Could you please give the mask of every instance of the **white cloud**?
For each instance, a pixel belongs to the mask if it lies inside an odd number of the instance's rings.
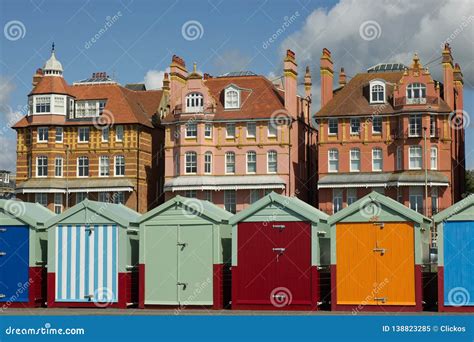
[[[409,65],[414,52],[418,52],[422,63],[425,64],[441,56],[441,45],[450,37],[454,60],[460,64],[464,75],[466,87],[474,87],[474,63],[472,63],[474,30],[474,8],[471,0],[447,0],[442,2],[402,0],[396,1],[389,0],[375,1],[342,0],[330,10],[320,8],[312,12],[307,18],[302,28],[285,39],[281,46],[282,52],[289,48],[296,52],[301,78],[304,73],[304,67],[309,64],[313,70],[313,83],[318,87],[314,95],[316,103],[319,102],[319,59],[324,46],[331,50],[336,71],[343,66],[347,75],[351,76],[377,63],[398,61]],[[375,20],[380,28],[380,32],[375,32],[375,39],[365,40],[361,37],[360,30],[362,23]],[[435,78],[441,80],[441,67],[438,60],[429,65],[430,70]],[[335,79],[335,86],[337,82],[337,73]]]
[[[2,154],[2,158],[0,158],[0,169],[4,169],[14,171],[16,168],[16,137],[15,133],[10,127],[24,116],[23,108],[14,111],[10,105],[10,97],[16,86],[7,78],[0,76],[0,153]]]
[[[164,76],[164,75],[166,71],[153,70],[149,70],[146,74],[144,78],[144,82],[146,87],[146,89],[150,90],[153,89],[161,89]]]

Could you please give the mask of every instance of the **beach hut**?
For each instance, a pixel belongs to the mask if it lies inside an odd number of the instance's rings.
[[[459,202],[435,215],[433,221],[437,228],[438,238],[437,237],[438,253],[438,307],[439,311],[465,312],[474,312],[474,202],[474,195],[470,195]]]
[[[429,264],[430,220],[396,201],[376,192],[372,192],[330,217],[329,222],[331,229],[331,279],[332,297],[331,304],[332,310],[351,310],[356,313],[360,311],[422,311],[422,280],[423,266]]]
[[[231,218],[230,223],[232,227],[232,309],[267,310],[317,310],[320,301],[319,284],[319,273],[322,251],[320,246],[325,245],[321,240],[330,238],[327,223],[328,215],[311,206],[295,197],[286,197],[273,192],[254,203]]]
[[[47,222],[48,240],[48,307],[114,307],[125,308],[138,302],[137,298],[138,280],[136,269],[138,258],[138,229],[133,227],[134,222],[139,218],[139,214],[123,205],[91,201],[87,199]]]
[[[46,234],[44,230],[44,223],[55,215],[42,205],[14,200],[0,200],[0,307],[4,308],[13,307],[34,307],[44,305],[46,298]]]
[[[196,199],[176,196],[142,216],[139,221],[140,225],[140,248],[139,259],[140,289],[139,304],[140,308],[149,307],[200,307],[204,306],[219,309],[227,305],[230,299],[229,291],[230,281],[229,276],[231,237],[231,231],[228,221],[232,214],[209,202]]]

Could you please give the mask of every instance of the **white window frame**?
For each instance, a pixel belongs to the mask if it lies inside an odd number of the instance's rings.
[[[431,114],[430,117],[430,137],[435,137],[436,135],[437,123],[437,119],[435,115]]]
[[[328,121],[328,135],[331,136],[337,136],[338,134],[338,119],[336,118],[329,118]],[[335,132],[331,132],[331,128],[335,128]]]
[[[78,127],[78,143],[88,143],[90,140],[90,128],[88,127]]]
[[[188,138],[193,139],[197,138],[197,123],[195,122],[187,122],[185,126],[185,137]]]
[[[361,131],[361,122],[360,118],[351,118],[350,121],[350,134],[353,135],[360,135]],[[353,122],[356,123],[358,123],[358,129],[357,131],[353,131]]]
[[[51,96],[49,95],[41,95],[37,96],[34,96],[34,101],[33,106],[35,115],[36,114],[50,114],[51,112]],[[38,111],[37,105],[41,105],[45,106],[44,111]],[[49,106],[49,110],[47,110],[48,108]],[[43,104],[38,104],[41,103]]]
[[[235,138],[236,132],[236,127],[235,123],[227,123],[226,126],[226,138]]]
[[[409,187],[409,205],[410,209],[417,211],[420,213],[423,213],[423,201],[424,203],[423,196],[423,188],[421,187]],[[421,209],[420,207],[421,204]]]
[[[229,87],[225,89],[224,100],[224,108],[227,109],[236,109],[240,108],[240,92],[237,88],[233,87]],[[235,98],[231,99],[228,98],[232,95],[230,94],[235,94]]]
[[[63,127],[59,126],[56,126],[55,131],[55,142],[58,143],[63,143],[64,137],[64,132]],[[60,136],[59,134],[60,139],[58,141],[58,132],[60,132]]]
[[[438,159],[439,161],[438,154],[438,148],[435,146],[431,146],[430,151],[430,169],[433,170],[438,170]]]
[[[64,159],[61,157],[56,157],[55,160],[55,177],[58,178],[62,178],[63,176],[64,163]],[[59,169],[59,173],[58,171]]]
[[[85,178],[89,177],[90,173],[90,162],[88,157],[86,156],[80,156],[78,157],[77,158],[77,163],[76,174],[78,178]],[[84,163],[81,167],[80,164],[81,159],[83,161],[87,161],[87,165],[86,167]],[[87,170],[87,174],[85,171],[83,175],[80,175],[80,171],[82,167],[83,171]]]
[[[236,211],[236,199],[237,195],[235,190],[224,190],[224,206],[226,210],[232,213],[235,213]]]
[[[49,139],[49,128],[47,127],[38,127],[37,130],[37,142],[40,143],[47,143]],[[46,138],[45,136],[46,134]],[[40,133],[41,132],[43,133]]]
[[[225,155],[225,173],[228,174],[235,174],[236,168],[236,156],[234,152],[226,152]],[[231,170],[233,171],[229,171],[229,168],[233,169]]]
[[[204,108],[204,98],[202,94],[198,92],[193,92],[186,95],[185,100],[186,105],[185,112],[190,113],[203,112]]]
[[[423,154],[422,147],[417,145],[413,146],[409,146],[409,169],[412,170],[421,170],[423,167]],[[419,159],[419,167],[414,166],[418,159]],[[417,155],[414,155],[416,150],[420,152],[416,154]]]
[[[333,148],[328,150],[328,173],[337,173],[339,170],[339,160],[338,156],[339,156],[338,150]],[[335,165],[335,170],[332,170],[331,167],[331,163]]]
[[[123,155],[118,155],[114,156],[114,177],[124,177],[126,172],[126,165],[125,156]],[[119,160],[121,160],[120,164],[119,165]],[[120,172],[117,172],[117,170],[120,170]],[[122,174],[122,170],[123,168],[123,172]]]
[[[381,148],[373,148],[372,151],[372,171],[375,172],[382,172],[383,170],[383,149]],[[377,162],[380,161],[380,168],[376,168],[376,162]]]
[[[66,98],[65,96],[55,95],[54,94],[52,103],[54,106],[53,114],[60,114],[65,115],[66,113]]]
[[[386,89],[385,84],[383,81],[377,80],[373,80],[375,81],[370,82],[370,103],[372,104],[376,104],[385,103],[385,87]],[[379,99],[379,96],[381,92],[382,94],[382,99]],[[376,98],[374,98],[374,95],[377,95]]]
[[[99,177],[109,177],[110,175],[110,160],[109,156],[104,155],[100,155],[102,156],[99,156]],[[104,170],[106,173],[101,172]]]
[[[354,149],[350,149],[350,172],[360,172],[361,168],[361,154],[360,149],[356,148],[352,148]],[[357,162],[358,167],[356,168],[353,167],[353,163],[356,162]]]
[[[204,132],[204,137],[208,139],[212,139],[213,125],[210,123],[205,123]]]
[[[35,203],[37,203],[45,207],[47,207],[48,203],[48,194],[46,193],[35,193]]]
[[[426,104],[426,85],[422,83],[414,82],[416,83],[411,83],[407,85],[406,92],[406,103],[409,104]]]
[[[249,138],[256,138],[256,123],[254,122],[248,122],[246,126],[246,137]]]
[[[115,128],[115,141],[118,142],[122,142],[124,138],[124,126],[122,125],[117,125]]]
[[[248,151],[246,154],[246,173],[249,174],[253,174],[257,173],[257,153],[254,151]],[[254,171],[251,171],[249,170],[252,165],[254,167]]]
[[[278,126],[276,122],[274,121],[270,121],[267,126],[267,137],[270,138],[276,138],[278,134]]]
[[[372,134],[375,135],[381,135],[383,130],[383,121],[382,117],[378,116],[376,117],[374,117],[372,121]],[[375,128],[375,124],[374,124],[376,120],[379,121],[380,121],[380,131],[377,131],[373,128]]]
[[[409,137],[421,137],[422,131],[422,116],[418,114],[414,114],[409,116],[409,124],[408,131]]]
[[[110,131],[109,127],[103,127],[101,131],[101,142],[109,142],[109,139]]]
[[[185,160],[185,174],[197,174],[198,166],[197,157],[197,153],[193,151],[187,151],[189,152],[185,152],[184,156]]]
[[[432,215],[433,215],[439,212],[439,194],[438,187],[431,187],[430,195],[431,199],[431,207]]]
[[[277,151],[273,150],[271,150],[267,152],[267,173],[271,174],[275,174],[278,173],[278,155]]]
[[[207,174],[212,174],[213,170],[212,163],[213,156],[212,152],[208,151],[204,153],[204,173]]]
[[[36,159],[36,178],[44,178],[48,176],[48,157],[43,155],[41,156],[37,156]],[[40,168],[41,166],[42,171],[40,176]],[[40,166],[40,160],[42,161]],[[45,164],[44,162],[45,160]]]
[[[398,170],[402,170],[403,168],[403,151],[402,146],[397,146],[396,155],[396,169]]]
[[[343,209],[343,189],[341,189],[335,188],[337,189],[333,189],[332,204],[333,214]]]
[[[58,214],[62,213],[63,209],[63,194],[61,193],[55,193],[54,196],[54,210],[55,214]]]

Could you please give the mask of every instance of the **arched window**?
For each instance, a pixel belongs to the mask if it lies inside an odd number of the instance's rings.
[[[406,94],[407,98],[407,104],[425,104],[426,102],[426,87],[424,84],[420,83],[412,83],[407,86],[407,90]]]
[[[186,96],[186,112],[202,112],[204,106],[203,95],[199,93],[193,92],[195,93],[191,93]]]
[[[212,172],[212,152],[208,151],[204,153],[204,173],[209,174],[213,173]]]
[[[385,101],[385,83],[381,80],[374,80],[370,82],[370,103],[384,103]]]
[[[239,108],[240,106],[240,96],[239,91],[233,88],[229,88],[225,90],[225,108],[228,109]]]
[[[196,152],[186,152],[185,155],[185,173],[189,174],[192,173],[197,173],[197,156]]]
[[[338,172],[338,150],[336,149],[330,149],[328,152],[328,171],[331,172]]]

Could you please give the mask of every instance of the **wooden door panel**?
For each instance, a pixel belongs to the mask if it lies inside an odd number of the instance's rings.
[[[379,301],[379,305],[415,305],[415,273],[414,266],[415,262],[414,257],[414,230],[413,225],[405,222],[398,223],[386,223],[382,226],[376,226],[376,246],[385,252],[375,252],[377,269],[377,296],[386,299],[383,301]]]
[[[337,287],[337,304],[358,305],[362,303],[366,303],[366,305],[376,305],[374,290],[376,283],[376,262],[373,250],[376,243],[375,238],[375,226],[371,223],[342,223],[336,225],[337,252],[336,250],[337,268],[337,273],[336,277]]]

